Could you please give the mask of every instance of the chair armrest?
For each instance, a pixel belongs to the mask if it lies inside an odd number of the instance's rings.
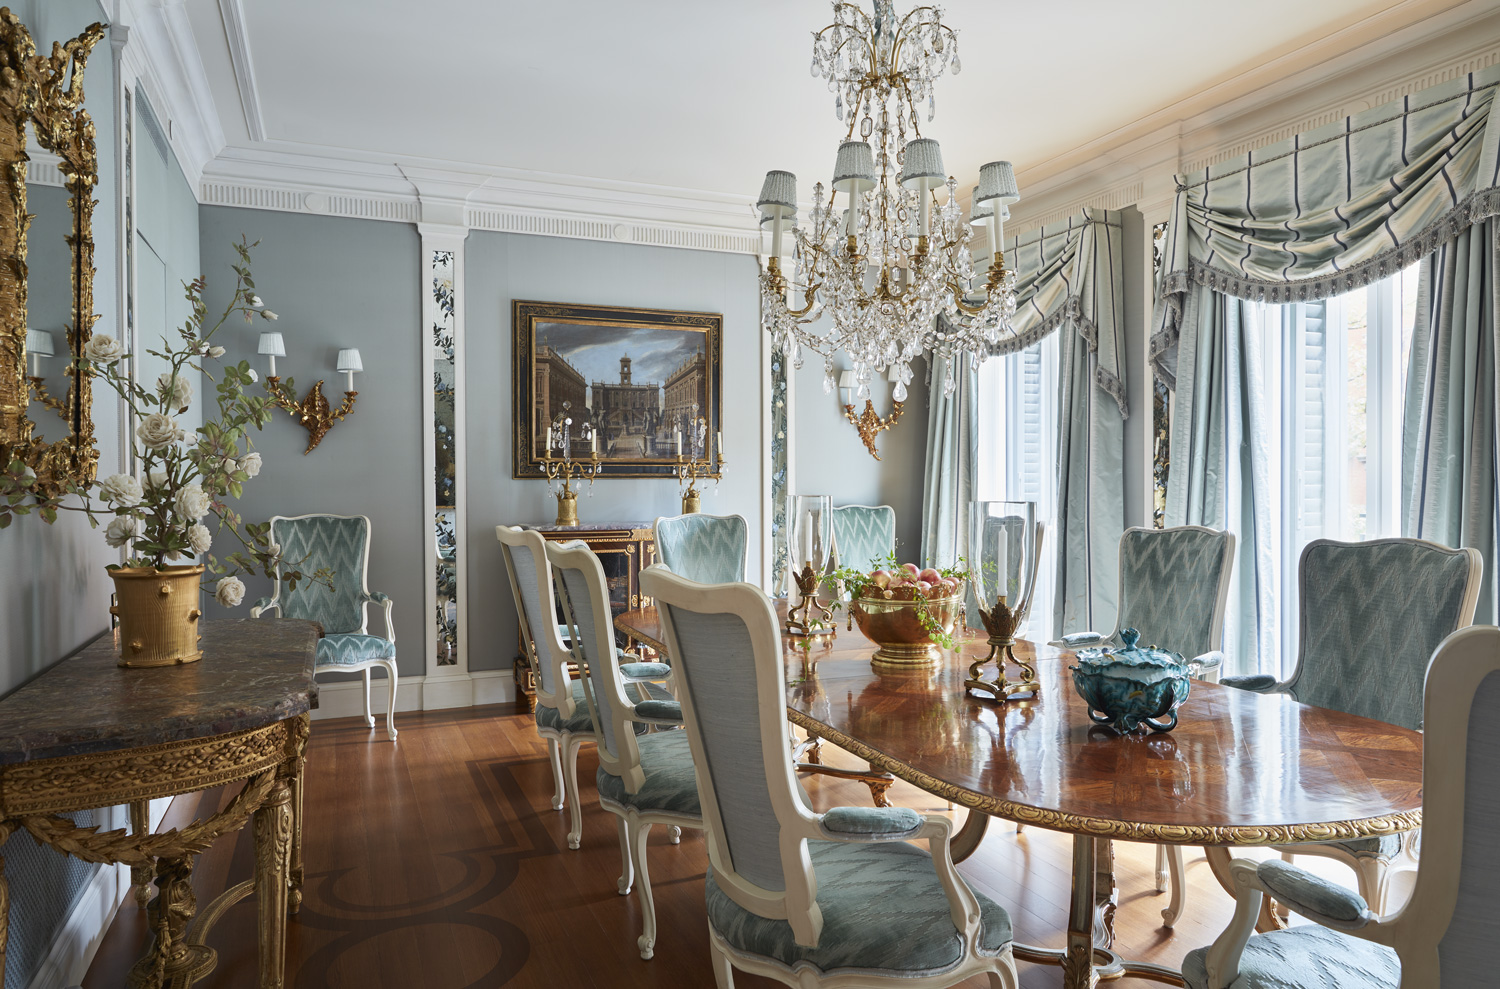
[[[1248,675],[1224,677],[1219,681],[1220,685],[1234,687],[1260,693],[1272,693],[1281,692],[1282,685],[1274,676],[1267,674]]]
[[[1257,869],[1256,881],[1261,889],[1275,897],[1280,903],[1323,926],[1346,932],[1362,928],[1375,919],[1364,899],[1353,891],[1314,875],[1292,864],[1273,859],[1261,863]]]
[[[656,699],[638,701],[634,706],[634,711],[630,718],[631,721],[657,725],[681,725],[683,720],[681,702]]]
[[[1363,898],[1276,859],[1261,863],[1246,859],[1236,859],[1229,864],[1230,878],[1235,890],[1236,910],[1228,926],[1212,944],[1205,959],[1209,989],[1228,989],[1239,977],[1239,967],[1244,949],[1254,932],[1264,893],[1268,893],[1315,922],[1378,943],[1389,943],[1392,931],[1370,914]],[[1355,920],[1343,921],[1316,911],[1314,906],[1332,910],[1339,916],[1353,916]]]
[[[1060,639],[1048,643],[1052,646],[1068,649],[1074,649],[1102,644],[1109,637],[1094,630],[1063,635]]]
[[[665,681],[670,680],[672,671],[670,666],[660,663],[638,662],[625,661],[619,664],[619,669],[623,679],[627,682],[651,681]]]
[[[381,592],[366,592],[361,593],[361,603],[375,603],[383,606],[386,631],[385,638],[393,644],[395,640],[392,619],[393,602],[389,596]]]
[[[828,840],[859,842],[901,841],[913,837],[925,824],[924,817],[912,809],[899,807],[864,807],[845,806],[833,808],[821,816],[818,826]]]
[[[263,612],[269,609],[275,609],[277,618],[281,616],[281,612],[278,597],[263,597],[259,599],[251,606],[250,613],[250,617],[255,618],[259,617]]]

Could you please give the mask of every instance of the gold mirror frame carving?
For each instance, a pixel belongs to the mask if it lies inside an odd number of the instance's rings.
[[[28,30],[8,8],[0,8],[0,181],[5,186],[0,192],[0,469],[17,458],[37,473],[38,493],[53,494],[94,481],[98,462],[91,411],[91,378],[80,359],[98,318],[93,309],[94,249],[92,222],[98,171],[94,124],[84,107],[83,76],[89,51],[104,37],[104,24],[96,23],[67,43],[54,42],[50,56],[38,55]],[[25,343],[27,327],[27,233],[30,221],[26,188],[28,123],[32,124],[37,143],[60,158],[59,167],[71,200],[72,230],[67,239],[72,255],[72,321],[68,328],[69,382],[65,420],[69,435],[50,443],[33,435],[34,425],[28,418],[29,387],[25,375]]]

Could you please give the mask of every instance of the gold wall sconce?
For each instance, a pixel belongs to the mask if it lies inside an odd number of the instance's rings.
[[[594,481],[602,470],[598,449],[598,432],[591,421],[580,422],[578,438],[590,447],[590,459],[586,462],[573,459],[574,434],[570,400],[562,402],[562,409],[550,423],[547,436],[546,454],[542,463],[543,471],[557,500],[558,512],[554,524],[558,526],[576,526],[580,524],[577,512],[577,492],[572,489],[571,482],[588,480],[590,496]]]
[[[258,353],[269,358],[270,372],[265,382],[266,389],[277,406],[284,409],[294,416],[308,432],[309,439],[304,456],[316,448],[335,422],[341,421],[351,413],[358,394],[353,388],[353,375],[363,370],[358,349],[344,349],[339,351],[336,370],[347,374],[347,386],[343,401],[335,410],[321,391],[324,383],[322,379],[298,402],[290,380],[284,386],[276,372],[276,358],[285,356],[283,336],[278,332],[265,332],[260,335]]]
[[[672,470],[679,481],[679,487],[687,486],[681,497],[681,514],[695,514],[701,511],[701,494],[696,485],[698,480],[714,479],[716,484],[720,483],[724,467],[722,430],[717,433],[713,457],[709,456],[705,446],[708,425],[706,418],[697,415],[700,406],[696,402],[691,405],[691,414],[689,418],[689,449],[685,460],[683,451],[681,429],[676,430],[677,463]]]
[[[53,397],[47,390],[41,364],[43,358],[55,357],[53,337],[49,331],[28,329],[26,335],[26,354],[32,358],[31,374],[27,377],[31,395],[44,406],[53,410],[66,419],[70,406],[67,398]]]
[[[862,441],[874,459],[881,460],[875,444],[875,439],[880,433],[893,427],[900,419],[904,410],[904,402],[893,400],[891,413],[884,417],[877,415],[871,398],[866,398],[864,410],[857,414],[853,403],[858,384],[854,371],[845,369],[840,376],[839,385],[845,418],[855,427]],[[889,375],[891,381],[899,381],[899,368],[892,365]]]

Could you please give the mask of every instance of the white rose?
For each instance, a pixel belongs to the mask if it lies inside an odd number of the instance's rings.
[[[180,375],[175,376],[170,372],[164,372],[159,376],[157,384],[158,393],[168,398],[168,405],[173,408],[184,408],[191,404],[193,393],[192,384],[187,378]]]
[[[266,552],[269,557],[272,564],[276,564],[280,562],[282,549],[279,543],[273,542],[268,544]]]
[[[245,585],[239,578],[230,576],[218,581],[215,592],[215,598],[218,603],[226,607],[236,607],[242,602],[245,594]]]
[[[89,360],[97,364],[108,365],[112,364],[126,356],[126,352],[123,344],[107,334],[94,334],[84,348],[84,356]]]
[[[165,559],[170,562],[175,562],[183,557],[182,551],[175,549],[167,549],[164,553]]]
[[[237,469],[238,465],[234,458],[225,458],[223,465],[223,469],[226,474],[231,474]]]
[[[114,474],[103,480],[99,486],[102,493],[107,500],[121,507],[129,508],[140,504],[143,496],[142,486],[136,478],[125,474]]]
[[[168,416],[162,413],[151,413],[143,417],[135,433],[147,449],[154,450],[162,449],[183,440],[185,436],[184,431]]]
[[[211,358],[216,359],[223,357],[226,352],[224,347],[215,345],[210,347],[207,352],[207,356]]]
[[[279,318],[276,313],[268,309],[261,310],[261,315],[268,320],[276,320]]]
[[[212,542],[212,535],[208,527],[199,522],[188,527],[186,533],[190,546],[194,553],[201,556],[211,548]]]
[[[248,303],[253,307],[258,309],[263,307],[263,303],[261,299],[258,295],[252,295]]]
[[[107,526],[105,532],[105,538],[108,545],[115,548],[120,548],[132,539],[138,537],[141,532],[141,520],[132,517],[120,516],[112,520]]]
[[[260,452],[250,452],[238,459],[238,469],[245,471],[247,478],[253,478],[259,474],[263,466]]]
[[[258,374],[253,368],[248,370],[248,375],[251,382],[253,383],[258,381]]]
[[[180,489],[174,500],[174,508],[177,514],[185,519],[195,521],[201,519],[209,510],[211,503],[210,497],[199,484],[190,484]]]

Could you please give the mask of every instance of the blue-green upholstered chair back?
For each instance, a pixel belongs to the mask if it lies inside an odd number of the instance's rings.
[[[369,520],[362,516],[311,515],[302,517],[276,517],[271,520],[271,540],[281,546],[282,559],[306,574],[325,568],[332,571],[332,593],[324,584],[301,580],[294,591],[279,585],[279,604],[283,617],[318,621],[326,634],[358,632],[365,628],[363,596],[365,590],[369,543]]]
[[[1122,535],[1120,550],[1120,609],[1116,629],[1135,628],[1140,632],[1140,643],[1156,645],[1191,658],[1219,649],[1223,615],[1219,610],[1221,582],[1226,578],[1233,559],[1227,551],[1233,538],[1228,532],[1185,526],[1158,530],[1131,528]]]
[[[701,733],[707,764],[706,768],[717,804],[727,850],[736,872],[765,890],[782,891],[786,889],[779,848],[780,826],[772,806],[768,778],[784,782],[785,770],[768,775],[762,742],[754,651],[744,618],[728,613],[699,613],[675,606],[663,605],[670,613],[678,649],[674,656],[674,669],[691,698],[700,725],[714,727]],[[700,785],[700,800],[710,798]],[[800,801],[803,796],[794,789],[793,798]]]
[[[740,516],[712,516],[698,513],[657,519],[655,525],[656,557],[673,572],[700,583],[717,583],[741,581],[745,579],[748,533],[746,521]]]
[[[1446,636],[1471,622],[1478,583],[1477,554],[1415,539],[1383,539],[1352,543],[1316,539],[1304,549],[1300,564],[1300,644],[1297,670],[1288,682],[1292,695],[1302,702],[1414,728],[1421,727],[1424,678],[1435,648]]]
[[[895,549],[895,510],[889,506],[848,505],[834,507],[832,511],[834,538],[840,566],[857,568],[868,571],[882,565]]]
[[[550,697],[561,699],[558,690],[558,672],[548,644],[550,631],[555,625],[542,602],[540,580],[551,580],[550,568],[544,555],[539,560],[537,552],[523,547],[517,550],[501,542],[501,551],[508,560],[515,575],[516,583],[515,589],[522,606],[520,620],[526,624],[527,633],[537,653],[538,674],[542,691]]]
[[[598,629],[612,629],[612,618],[607,601],[597,602],[580,570],[556,566],[554,574],[560,594],[565,595],[565,613],[570,615],[578,634],[569,636],[578,658],[581,675],[587,683],[586,696],[591,698],[595,707],[595,727],[599,745],[614,758],[622,758],[621,746],[615,730],[614,692],[609,682],[620,675],[613,656],[597,656]]]

